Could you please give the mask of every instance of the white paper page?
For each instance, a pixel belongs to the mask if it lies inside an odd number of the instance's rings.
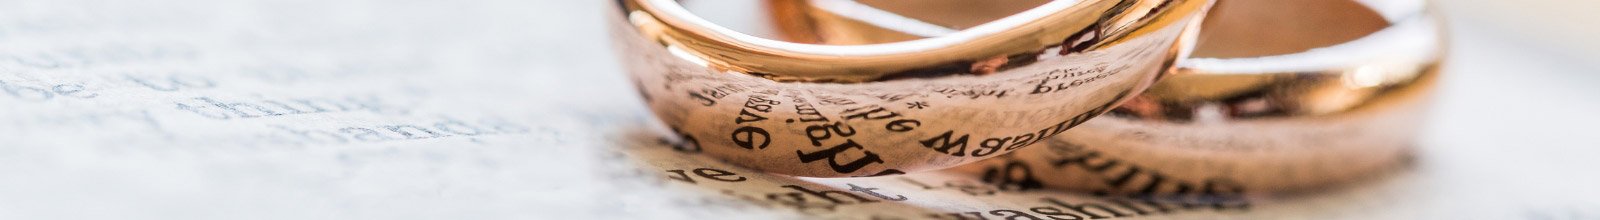
[[[770,175],[672,149],[611,56],[600,1],[308,1],[174,0],[128,1],[0,1],[0,219],[773,219],[778,218],[905,219],[1094,217],[1062,205],[1098,204],[1112,210],[1088,210],[1103,217],[1147,219],[1600,219],[1600,176],[1592,173],[1600,143],[1589,132],[1600,106],[1589,82],[1565,80],[1531,73],[1575,71],[1519,48],[1471,34],[1459,36],[1438,112],[1415,167],[1327,192],[1254,198],[1245,209],[1204,207],[1160,211],[1116,205],[1114,201],[1071,192],[1002,190],[969,176],[940,172],[858,179],[815,179]]]

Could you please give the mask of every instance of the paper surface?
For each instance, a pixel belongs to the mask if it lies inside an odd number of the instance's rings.
[[[603,2],[546,1],[2,1],[0,9],[0,219],[472,219],[675,218],[1006,219],[1063,219],[1103,217],[1150,219],[1600,219],[1600,175],[1593,174],[1600,143],[1589,134],[1600,106],[1590,82],[1559,79],[1543,73],[1576,71],[1571,67],[1485,36],[1459,33],[1440,102],[1415,166],[1339,188],[1301,194],[1253,197],[1246,207],[1172,208],[1164,214],[1151,207],[1062,191],[1016,191],[980,183],[976,177],[937,172],[875,178],[823,179],[776,176],[723,163],[707,156],[675,151],[628,83],[604,39]],[[1458,32],[1475,33],[1493,31],[1467,27]]]

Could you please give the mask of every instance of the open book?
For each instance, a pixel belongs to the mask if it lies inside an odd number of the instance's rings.
[[[1600,175],[1593,174],[1596,139],[1553,128],[1600,123],[1595,117],[1549,119],[1599,109],[1591,86],[1505,72],[1568,71],[1556,66],[1511,66],[1537,58],[1480,55],[1518,50],[1480,38],[1462,37],[1460,45],[1484,45],[1461,50],[1444,94],[1435,127],[1413,167],[1325,191],[1252,197],[1247,202],[1220,204],[1155,204],[1048,189],[1025,190],[984,183],[980,177],[941,172],[867,178],[823,179],[770,175],[681,150],[647,112],[610,52],[599,1],[207,1],[185,0],[119,1],[0,1],[0,219],[623,219],[775,219],[779,218],[896,219],[1600,219]],[[1539,105],[1553,100],[1573,106]]]

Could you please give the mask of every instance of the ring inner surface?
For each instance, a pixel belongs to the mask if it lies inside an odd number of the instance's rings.
[[[1192,57],[1205,58],[1237,58],[1271,56],[1298,53],[1317,48],[1331,46],[1355,40],[1381,30],[1390,25],[1381,15],[1362,4],[1354,1],[1303,0],[1224,0],[1218,2],[1204,22],[1197,46]]]
[[[1205,20],[1193,57],[1200,58],[1239,58],[1281,55],[1297,53],[1317,48],[1332,46],[1355,40],[1388,27],[1390,23],[1374,10],[1356,1],[1300,0],[1219,0]],[[1049,2],[1049,0],[934,0],[914,1],[892,0],[855,0],[859,3],[931,24],[959,30],[991,21]]]
[[[965,29],[1021,12],[1051,2],[1047,0],[919,0],[915,1],[895,0],[854,0],[859,3],[886,11],[893,12],[902,16],[957,30]]]

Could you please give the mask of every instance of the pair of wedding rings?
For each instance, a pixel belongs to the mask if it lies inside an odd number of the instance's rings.
[[[741,165],[779,174],[818,177],[880,176],[943,169],[986,173],[987,178],[1024,187],[1051,187],[1115,193],[1254,192],[1296,190],[1355,179],[1402,164],[1407,159],[1441,59],[1442,34],[1421,0],[1077,0],[941,0],[919,1],[859,0],[767,0],[768,13],[780,37],[760,38],[713,23],[690,12],[682,3],[672,0],[618,0],[612,26],[616,47],[649,107],[689,148]]]

